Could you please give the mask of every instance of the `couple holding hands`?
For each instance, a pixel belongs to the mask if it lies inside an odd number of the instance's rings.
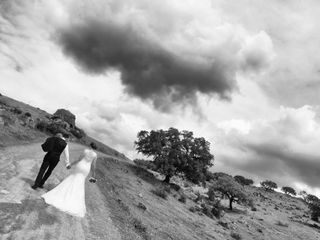
[[[89,173],[92,172],[92,177],[88,180],[93,183],[96,183],[95,174],[97,155],[95,151],[97,149],[96,144],[92,142],[90,145],[90,149],[85,149],[78,159],[78,160],[70,164],[69,157],[69,151],[67,142],[61,133],[57,133],[54,137],[49,137],[41,146],[46,153],[32,189],[43,188],[44,184],[58,163],[61,155],[64,151],[65,156],[66,166],[67,169],[71,169],[71,173],[61,183],[51,190],[41,196],[47,204],[49,204],[65,212],[78,217],[84,217],[86,212],[85,199],[85,180]]]

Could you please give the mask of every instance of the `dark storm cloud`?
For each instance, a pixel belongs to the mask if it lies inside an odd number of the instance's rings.
[[[174,102],[182,102],[186,100],[194,99],[197,92],[208,94],[214,94],[224,99],[229,99],[231,91],[235,88],[234,73],[232,65],[216,59],[210,63],[208,58],[202,63],[197,62],[192,59],[185,59],[167,50],[157,43],[148,39],[143,33],[137,31],[128,25],[124,26],[119,26],[112,24],[91,20],[81,24],[72,25],[60,31],[59,40],[65,54],[72,57],[81,67],[81,68],[89,73],[97,74],[101,74],[110,69],[116,69],[120,71],[122,81],[129,93],[144,99],[150,99],[156,107],[160,108],[164,105],[168,104],[168,98]]]
[[[249,143],[245,144],[246,151],[251,152],[251,153],[245,163],[239,163],[237,167],[245,171],[257,174],[270,180],[286,181],[282,178],[285,176],[291,176],[291,179],[305,183],[312,187],[319,187],[320,178],[319,174],[320,168],[319,156],[305,153],[298,153],[290,149],[287,145],[283,144],[262,143],[258,144]],[[286,184],[291,184],[288,181]],[[281,183],[285,184],[285,182]]]

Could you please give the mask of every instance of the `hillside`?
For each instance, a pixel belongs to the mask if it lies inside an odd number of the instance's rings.
[[[4,147],[19,144],[44,141],[45,138],[53,134],[57,128],[61,129],[64,132],[68,133],[72,142],[80,143],[88,146],[91,142],[95,142],[101,152],[112,155],[119,156],[126,158],[125,156],[114,149],[85,134],[84,131],[76,127],[67,130],[65,126],[66,122],[60,120],[60,123],[55,116],[39,108],[35,107],[29,105],[0,94],[0,147]],[[37,127],[38,123],[48,125],[50,122],[52,125],[51,132],[42,130],[41,132]],[[80,132],[80,137],[75,133]]]
[[[33,191],[30,187],[41,163],[43,154],[38,146],[47,135],[31,126],[21,124],[15,120],[1,126],[0,139],[3,147],[0,151],[0,233],[1,239],[110,239],[114,240],[121,239],[127,240],[138,239],[204,240],[209,239],[229,240],[234,239],[272,239],[276,240],[293,239],[320,239],[319,225],[311,220],[307,206],[301,199],[275,192],[267,192],[257,187],[246,186],[246,190],[251,193],[255,208],[234,204],[233,211],[227,210],[228,202],[223,200],[224,215],[220,218],[206,216],[202,200],[198,201],[197,192],[200,187],[174,177],[170,186],[162,184],[162,175],[140,167],[125,158],[119,153],[111,152],[112,148],[105,146],[104,153],[100,152],[98,161],[97,184],[86,183],[86,191],[87,215],[85,219],[77,219],[46,205],[40,198],[41,194],[51,189],[69,174],[62,164],[58,165],[44,190]],[[0,99],[12,108],[19,107],[23,113],[28,112],[33,116],[44,118],[47,113],[41,110],[2,96]],[[81,145],[81,141],[74,140],[70,145],[71,160],[75,159],[85,146]],[[17,114],[13,111],[6,109],[1,112],[18,119],[24,113]],[[166,199],[155,194],[161,188],[165,189]],[[86,137],[86,141],[93,140]]]

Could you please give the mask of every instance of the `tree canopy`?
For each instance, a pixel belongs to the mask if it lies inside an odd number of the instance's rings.
[[[204,182],[206,177],[206,173],[212,165],[213,156],[210,152],[210,143],[202,137],[196,139],[193,135],[193,132],[189,131],[180,131],[175,128],[170,128],[167,130],[162,130],[140,131],[137,136],[137,141],[135,141],[135,146],[137,151],[149,157],[153,157],[153,162],[155,166],[155,170],[165,175],[165,182],[169,182],[171,177],[180,173],[184,175],[186,178],[195,183]]]
[[[221,176],[216,179],[218,180],[213,181],[211,186],[209,188],[208,195],[210,199],[214,199],[215,195],[216,197],[216,192],[219,192],[228,197],[229,201],[229,209],[232,210],[232,203],[235,202],[248,204],[251,200],[248,193],[246,191],[242,185],[235,181],[233,177],[226,175],[221,175]]]
[[[234,179],[239,183],[244,186],[245,185],[252,185],[254,183],[252,179],[248,179],[242,176],[238,175],[234,176]]]
[[[296,192],[292,187],[284,186],[284,188],[283,186],[281,190],[286,194],[289,194],[290,196],[290,194],[294,196],[296,196]]]
[[[260,183],[260,184],[265,190],[270,191],[275,191],[273,190],[277,188],[277,184],[275,182],[268,180],[266,180]]]

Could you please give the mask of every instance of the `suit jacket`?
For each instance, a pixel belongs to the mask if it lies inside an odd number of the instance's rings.
[[[52,161],[56,161],[60,159],[60,156],[61,154],[64,150],[67,145],[66,141],[58,137],[50,137],[46,139],[45,144],[44,142],[41,146],[43,150],[43,151],[47,152],[44,159],[47,160]]]

